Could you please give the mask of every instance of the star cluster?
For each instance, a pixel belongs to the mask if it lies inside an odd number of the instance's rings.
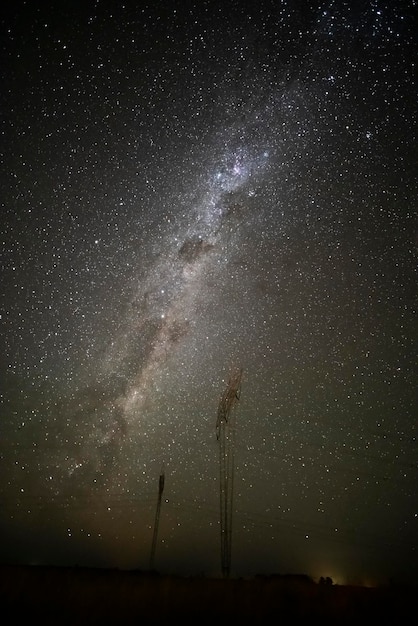
[[[174,571],[216,573],[219,569],[219,453],[215,433],[217,405],[233,367],[244,368],[237,420],[232,569],[238,574],[296,571],[343,581],[416,577],[417,379],[417,158],[416,24],[414,1],[302,2],[218,3],[210,0],[200,3],[92,2],[37,6],[20,1],[1,10],[2,138],[1,425],[0,448],[3,560],[147,568],[161,466],[166,472],[156,561],[159,568]]]

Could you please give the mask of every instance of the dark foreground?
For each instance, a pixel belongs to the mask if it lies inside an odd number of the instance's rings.
[[[230,624],[248,625],[265,624],[302,624],[317,623],[322,625],[366,623],[366,620],[381,620],[385,623],[404,623],[414,618],[416,612],[415,603],[416,588],[390,586],[372,588],[318,584],[303,576],[283,576],[257,577],[251,580],[190,578],[154,575],[141,572],[79,568],[0,566],[0,596],[1,606],[0,621],[2,625],[32,623],[39,619],[41,624],[67,625],[122,624],[154,625],[178,623],[183,625]]]

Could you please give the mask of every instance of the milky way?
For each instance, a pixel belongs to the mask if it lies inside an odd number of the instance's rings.
[[[192,351],[198,349],[199,340],[192,340],[200,317],[204,316],[204,304],[207,276],[216,276],[218,281],[227,270],[231,254],[240,244],[240,230],[243,220],[251,222],[250,208],[251,200],[256,194],[254,186],[260,182],[268,162],[267,150],[251,158],[249,149],[244,146],[224,155],[209,174],[207,182],[200,191],[199,205],[186,207],[186,213],[177,225],[168,224],[145,276],[133,287],[131,297],[121,322],[122,330],[111,337],[110,346],[95,365],[102,392],[93,386],[78,393],[69,405],[68,413],[71,420],[74,407],[86,394],[98,400],[88,411],[84,405],[80,413],[89,415],[91,432],[83,446],[84,460],[75,465],[82,472],[85,460],[92,467],[91,459],[96,459],[95,471],[105,472],[108,459],[125,454],[123,444],[126,439],[141,438],[141,434],[148,431],[155,417],[152,412],[153,396],[164,394],[165,381],[170,375],[170,364],[180,343],[192,342]],[[209,296],[222,308],[222,289],[212,288]],[[68,471],[71,477],[75,474],[72,462]],[[120,485],[120,476],[116,475],[115,480]],[[112,479],[113,463],[108,478]]]

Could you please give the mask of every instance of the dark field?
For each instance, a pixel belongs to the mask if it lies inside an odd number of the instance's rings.
[[[381,620],[385,623],[405,623],[413,620],[416,612],[415,596],[418,588],[389,586],[373,588],[319,584],[304,576],[281,576],[259,577],[250,580],[240,579],[184,578],[131,571],[80,568],[1,566],[0,570],[1,624],[32,623],[39,618],[41,624],[71,625],[94,624],[225,624],[253,625],[260,624],[347,624],[364,623],[368,620]]]

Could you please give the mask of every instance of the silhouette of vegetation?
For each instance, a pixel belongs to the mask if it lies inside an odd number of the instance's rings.
[[[165,624],[172,623],[213,625],[214,621],[222,623],[236,621],[241,625],[292,623],[305,624],[317,619],[322,624],[352,624],[380,620],[384,623],[406,623],[415,609],[416,588],[410,587],[363,587],[334,585],[329,577],[323,578],[317,583],[305,575],[288,575],[258,576],[249,580],[245,579],[196,577],[192,578],[169,576],[151,572],[110,570],[101,569],[30,566],[2,566],[0,570],[0,599],[2,606],[2,625],[26,623],[59,624],[91,625],[96,624]]]

